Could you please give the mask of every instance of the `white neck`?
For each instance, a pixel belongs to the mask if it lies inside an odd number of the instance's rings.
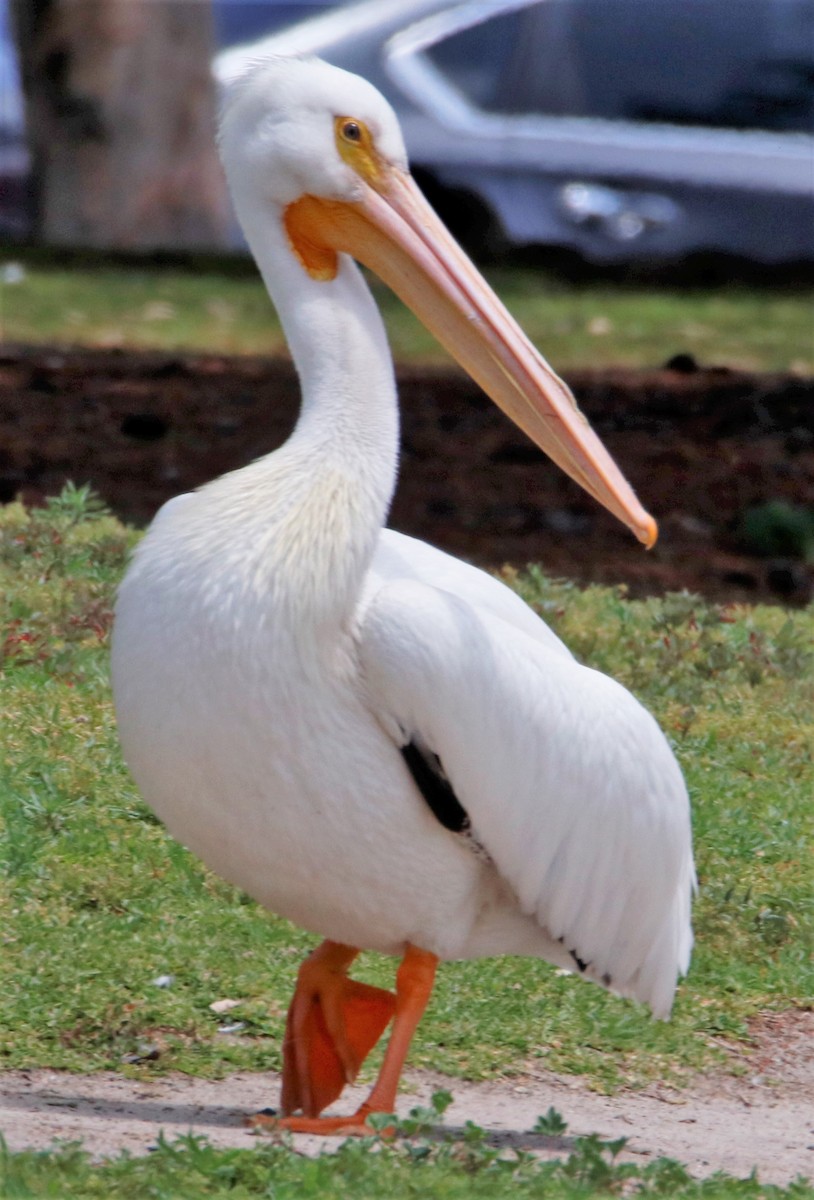
[[[240,218],[247,238],[284,329],[301,384],[302,402],[298,424],[285,446],[247,470],[252,473],[253,510],[265,525],[271,552],[277,560],[277,580],[284,570],[297,590],[300,612],[305,598],[311,597],[309,621],[345,622],[356,601],[363,577],[370,563],[395,488],[398,447],[398,409],[392,361],[381,316],[356,265],[343,254],[336,277],[327,282],[311,279],[288,243],[281,220],[269,220],[269,212],[241,204]]]

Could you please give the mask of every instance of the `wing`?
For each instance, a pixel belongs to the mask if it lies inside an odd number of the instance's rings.
[[[606,676],[582,666],[487,609],[450,592],[407,580],[383,585],[370,599],[358,630],[360,663],[372,708],[399,747],[414,741],[436,756],[475,834],[521,906],[608,986],[649,1003],[656,1015],[668,1015],[678,974],[687,969],[691,942],[689,914],[694,878],[687,793],[677,764],[656,722],[625,689]]]
[[[383,529],[367,582],[369,596],[375,594],[383,584],[400,580],[421,582],[461,597],[484,612],[500,618],[522,631],[551,650],[571,659],[571,652],[548,626],[513,590],[491,575],[422,541],[388,529]]]

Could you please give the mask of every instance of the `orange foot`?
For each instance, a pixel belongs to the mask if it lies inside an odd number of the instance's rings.
[[[280,1115],[286,1117],[301,1110],[306,1118],[314,1119],[339,1096],[345,1084],[354,1080],[362,1063],[381,1036],[395,1011],[396,999],[390,992],[351,980],[346,973],[359,951],[326,940],[302,965],[288,1014],[283,1049],[283,1078]]]
[[[409,944],[397,974],[396,995],[348,979],[347,969],[360,951],[327,940],[303,963],[288,1015],[283,1051],[283,1078],[280,1115],[261,1112],[248,1120],[251,1127],[300,1133],[366,1135],[374,1132],[366,1119],[372,1114],[394,1112],[398,1084],[412,1037],[431,995],[438,958]],[[320,1117],[320,1113],[337,1098],[346,1082],[352,1081],[365,1058],[395,1013],[393,1028],[378,1078],[366,1102],[350,1117]]]
[[[278,1116],[270,1112],[256,1113],[248,1119],[249,1126],[255,1129],[272,1132],[277,1131],[328,1136],[369,1136],[375,1132],[366,1121],[372,1110],[364,1103],[356,1113],[345,1116],[310,1117],[302,1116]]]

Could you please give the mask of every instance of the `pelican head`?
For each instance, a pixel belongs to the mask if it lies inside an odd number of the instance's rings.
[[[287,244],[306,276],[327,286],[337,276],[340,255],[347,254],[371,268],[399,295],[490,397],[556,463],[627,526],[649,548],[657,538],[656,525],[578,409],[572,393],[533,346],[424,199],[409,174],[402,136],[393,110],[377,90],[365,80],[313,58],[275,58],[258,65],[233,85],[222,115],[220,138],[221,156],[239,216],[251,211],[254,228],[258,220],[281,223]]]
[[[220,151],[232,190],[250,188],[278,211],[306,195],[348,203],[363,202],[366,164],[375,161],[406,173],[407,157],[396,115],[382,95],[366,80],[314,58],[274,58],[256,65],[230,88],[220,122]]]

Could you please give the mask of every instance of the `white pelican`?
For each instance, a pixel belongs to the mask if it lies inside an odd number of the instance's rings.
[[[620,684],[579,664],[541,620],[497,580],[427,545],[383,528],[396,477],[398,420],[392,364],[380,317],[352,256],[376,270],[422,318],[488,393],[556,462],[650,546],[657,529],[559,381],[428,207],[409,176],[400,130],[391,108],[368,82],[313,59],[280,58],[259,65],[233,88],[221,122],[221,152],[237,212],[285,330],[302,384],[302,411],[294,433],[281,449],[164,506],[142,542],[120,590],[113,647],[114,690],[123,750],[141,791],[174,836],[261,904],[326,939],[302,966],[286,1023],[280,1124],[293,1131],[362,1132],[370,1112],[391,1112],[410,1040],[429,998],[438,961],[501,954],[538,956],[668,1015],[678,977],[688,966],[693,872],[687,795],[677,763],[655,721]],[[380,1075],[364,1105],[350,1117],[321,1116],[393,1019]],[[401,957],[394,994],[351,981],[347,970],[362,948]]]

